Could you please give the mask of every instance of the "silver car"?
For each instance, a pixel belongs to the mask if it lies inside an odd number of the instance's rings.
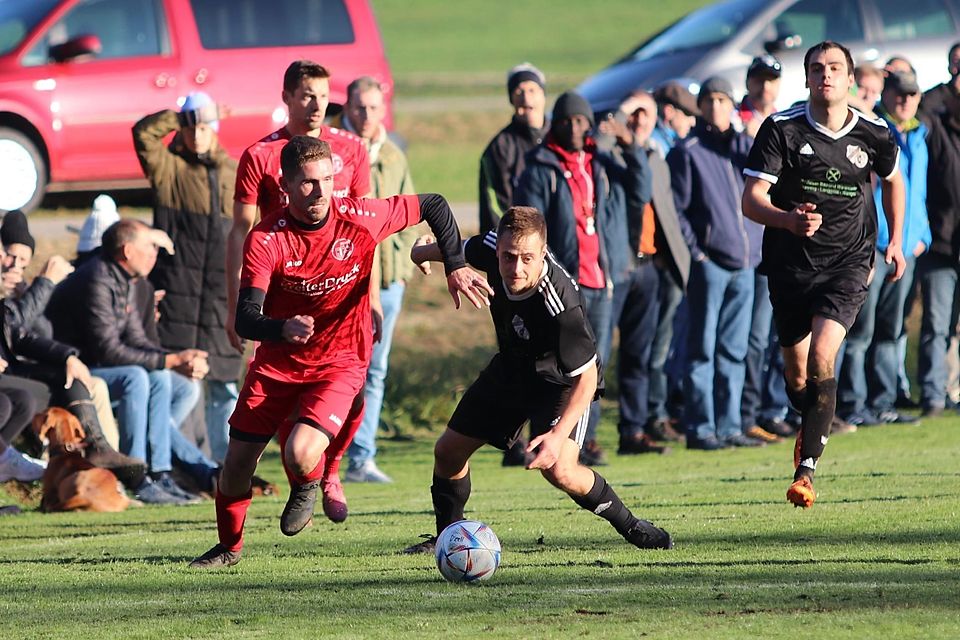
[[[652,88],[666,80],[688,77],[694,83],[715,75],[727,78],[737,90],[745,90],[746,71],[753,57],[769,52],[781,60],[783,72],[778,108],[784,108],[808,95],[804,84],[803,57],[809,47],[823,40],[837,41],[849,47],[857,64],[869,62],[882,66],[889,57],[899,55],[909,60],[917,70],[919,83],[924,90],[949,79],[947,56],[950,46],[960,40],[960,0],[730,0],[711,5],[691,13],[652,37],[626,56],[582,83],[578,89],[598,112],[615,109],[625,96],[637,88]]]

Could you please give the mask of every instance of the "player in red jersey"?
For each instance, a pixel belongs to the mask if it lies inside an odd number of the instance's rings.
[[[262,219],[269,218],[285,208],[289,200],[280,185],[281,172],[280,157],[282,148],[294,135],[305,135],[327,141],[331,148],[333,168],[333,195],[337,197],[362,197],[368,195],[370,178],[368,155],[360,138],[346,131],[325,126],[323,122],[329,101],[329,72],[322,65],[306,60],[299,60],[290,64],[284,74],[282,98],[289,111],[288,124],[249,147],[243,154],[238,167],[232,228],[228,234],[226,264],[228,304],[227,331],[231,344],[242,353],[243,341],[235,332],[235,302],[237,297],[244,242],[256,219],[258,208]],[[332,521],[341,522],[347,518],[346,500],[338,474],[340,461],[361,424],[363,412],[363,397],[361,393],[349,422],[328,450],[323,495],[323,510]],[[380,322],[379,285],[372,289],[373,320],[378,338]]]
[[[439,195],[397,196],[386,199],[336,198],[333,194],[334,169],[329,144],[306,136],[296,136],[282,149],[282,185],[289,196],[289,207],[259,224],[246,239],[235,329],[245,338],[260,341],[231,420],[230,440],[215,500],[219,543],[190,564],[197,568],[216,568],[235,564],[240,559],[246,513],[251,500],[251,479],[267,442],[279,431],[285,467],[294,484],[280,521],[284,535],[295,535],[310,522],[323,472],[322,455],[347,422],[364,380],[373,340],[368,297],[370,276],[376,244],[392,233],[425,220],[432,229],[443,255],[449,290],[459,309],[461,293],[480,309],[493,292],[485,279],[465,265],[459,232],[447,202]]]

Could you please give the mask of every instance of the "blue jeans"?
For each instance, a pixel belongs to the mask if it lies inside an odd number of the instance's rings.
[[[659,314],[659,301],[658,297],[659,279],[656,268],[648,261],[632,270],[628,280],[615,289],[613,316],[617,320],[620,333],[618,369],[619,393],[619,416],[618,431],[621,437],[627,437],[641,435],[648,418],[649,404],[650,362],[651,350]]]
[[[755,272],[754,281],[754,296],[748,340],[748,347],[745,362],[745,371],[741,404],[741,424],[744,431],[757,424],[762,403],[771,330],[773,310],[770,302],[767,276]]]
[[[206,385],[205,420],[207,439],[213,459],[221,464],[224,460],[229,438],[229,427],[228,420],[235,409],[238,399],[238,390],[237,383],[233,381],[219,381],[207,380]]]
[[[954,334],[957,323],[957,311],[955,303],[958,278],[958,265],[949,257],[926,253],[918,259],[918,267],[923,307],[918,364],[918,376],[921,389],[920,404],[925,409],[945,407],[947,376],[946,355],[950,337]]]
[[[392,338],[401,309],[405,286],[403,282],[394,282],[386,289],[381,289],[380,298],[383,311],[382,339],[374,345],[370,364],[367,373],[364,393],[365,399],[365,412],[361,425],[347,451],[349,458],[348,469],[359,469],[366,461],[374,459],[377,451],[376,444],[376,436],[379,425],[384,395],[389,356],[392,344]]]
[[[789,403],[786,393],[784,363],[782,351],[780,347],[775,325],[772,324],[766,358],[767,370],[765,375],[761,406],[760,405],[759,417],[761,421],[783,420],[787,416]]]
[[[580,286],[585,304],[585,312],[596,338],[598,354],[606,370],[608,364],[611,347],[613,324],[613,295],[606,289],[596,289]],[[585,437],[585,441],[595,440],[597,427],[600,417],[600,401],[595,401],[591,404],[588,427]],[[616,285],[615,289],[624,285],[626,283]]]
[[[692,263],[687,295],[689,307],[688,364],[684,385],[685,402],[684,423],[688,437],[704,440],[711,438],[726,439],[742,433],[739,406],[742,395],[748,337],[752,312],[754,285],[754,269],[727,270],[708,260]]]
[[[894,266],[885,264],[883,253],[877,252],[875,258],[875,272],[864,303],[848,334],[838,382],[837,408],[840,415],[851,416],[861,413],[867,407],[876,412],[892,409],[897,397],[897,378],[899,367],[898,341],[902,330],[904,305],[912,282],[916,260],[912,257],[907,258],[906,270],[902,278],[895,282],[886,282]]]
[[[654,419],[665,419],[669,417],[667,409],[668,387],[667,363],[674,334],[674,319],[678,308],[684,296],[683,288],[677,284],[667,268],[657,268],[659,284],[658,298],[659,302],[658,319],[651,349],[649,389],[648,393],[649,415]]]
[[[120,434],[120,448],[123,453],[146,460],[150,471],[154,473],[171,471],[174,456],[188,465],[215,466],[196,447],[180,433],[178,428],[199,398],[199,387],[196,382],[169,370],[146,371],[142,366],[125,366],[93,368],[90,373],[105,380],[112,399],[117,402],[118,423]]]

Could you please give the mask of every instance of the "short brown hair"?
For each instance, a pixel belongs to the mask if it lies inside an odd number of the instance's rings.
[[[291,94],[295,91],[304,78],[330,78],[330,73],[326,68],[319,64],[309,60],[297,60],[290,64],[284,73],[283,84],[283,90]]]
[[[283,176],[289,178],[297,174],[304,165],[310,162],[332,158],[331,148],[327,142],[309,136],[299,135],[293,137],[284,146],[281,152],[280,164]]]
[[[498,236],[508,231],[515,236],[525,236],[536,232],[546,244],[547,238],[547,232],[545,220],[543,214],[535,208],[524,206],[512,206],[505,213],[499,222],[497,230]]]
[[[150,229],[149,225],[139,220],[132,218],[123,218],[113,224],[104,231],[102,238],[102,255],[106,256],[112,259],[119,259],[122,255],[123,247],[135,241],[139,233],[145,229]]]
[[[347,87],[347,102],[351,101],[355,92],[360,94],[373,89],[383,92],[381,84],[371,76],[365,75],[354,79]]]
[[[809,75],[809,66],[810,60],[814,54],[819,51],[825,51],[831,49],[838,49],[843,53],[846,61],[847,69],[848,74],[853,74],[855,68],[852,56],[848,48],[838,42],[827,40],[819,43],[810,48],[806,53],[804,57],[804,69],[805,75]]]

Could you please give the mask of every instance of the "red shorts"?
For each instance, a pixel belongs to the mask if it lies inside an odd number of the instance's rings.
[[[236,408],[229,421],[231,426],[230,437],[250,442],[268,442],[277,432],[283,422],[289,419],[311,425],[333,439],[341,429],[356,397],[363,387],[366,374],[365,368],[356,366],[349,368],[331,368],[320,380],[304,383],[281,381],[251,372],[247,374]]]

